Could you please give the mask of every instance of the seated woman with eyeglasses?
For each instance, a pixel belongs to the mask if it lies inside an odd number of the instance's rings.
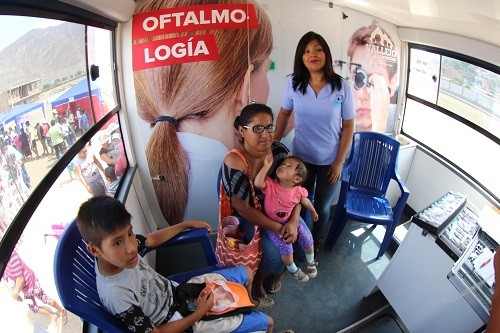
[[[254,279],[252,296],[259,301],[258,309],[265,309],[274,305],[273,299],[267,296],[263,286],[265,277],[271,275],[278,286],[285,271],[279,251],[271,242],[265,230],[269,230],[280,234],[285,242],[294,243],[297,238],[298,223],[306,224],[299,217],[301,205],[297,205],[291,214],[289,222],[283,225],[277,223],[268,217],[260,210],[256,209],[252,197],[252,181],[263,166],[267,155],[272,153],[274,161],[269,171],[269,175],[273,174],[276,169],[289,154],[288,149],[282,144],[274,140],[274,134],[276,127],[273,123],[274,118],[271,108],[262,104],[250,104],[243,108],[240,115],[235,119],[234,123],[239,139],[240,144],[236,149],[245,159],[249,167],[251,175],[247,174],[245,163],[237,153],[233,151],[229,152],[224,159],[222,177],[224,193],[229,197],[233,211],[240,221],[240,230],[244,236],[244,241],[249,242],[254,236],[254,225],[260,226],[262,241],[262,261]],[[256,194],[260,201],[261,207],[263,197],[262,192],[255,188]]]

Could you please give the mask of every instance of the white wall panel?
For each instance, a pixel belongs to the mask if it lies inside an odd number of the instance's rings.
[[[452,191],[460,193],[466,196],[469,204],[471,203],[480,210],[486,205],[491,205],[487,198],[454,172],[444,165],[426,153],[421,148],[417,148],[410,171],[407,178],[406,183],[410,190],[410,195],[407,204],[417,212],[423,209],[447,192]]]
[[[500,66],[500,47],[476,40],[465,37],[429,30],[406,28],[398,28],[398,33],[401,41],[423,44],[453,51],[474,57],[491,63]]]

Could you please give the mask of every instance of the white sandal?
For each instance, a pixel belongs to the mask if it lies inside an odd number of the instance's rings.
[[[256,310],[262,310],[270,308],[274,306],[274,300],[266,295],[264,296],[259,298],[255,298],[259,301],[259,303],[256,307]]]

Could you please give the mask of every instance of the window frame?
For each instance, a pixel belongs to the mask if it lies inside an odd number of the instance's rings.
[[[500,201],[499,197],[494,194],[492,190],[487,187],[453,161],[449,159],[439,152],[431,147],[425,144],[416,137],[404,131],[405,112],[408,99],[420,104],[424,105],[453,119],[469,127],[493,142],[500,146],[500,139],[492,133],[460,115],[438,105],[439,93],[439,89],[441,78],[441,72],[442,56],[444,56],[468,63],[475,66],[481,67],[494,73],[500,76],[500,67],[494,65],[488,62],[456,52],[436,47],[414,43],[407,43],[407,63],[406,82],[409,82],[411,58],[411,49],[421,50],[436,54],[440,56],[438,94],[434,103],[428,101],[411,94],[408,91],[408,85],[406,83],[404,99],[404,108],[403,115],[400,126],[400,132],[414,141],[429,154],[451,167],[453,171],[459,175],[463,179],[479,190],[486,193],[497,202]]]
[[[108,30],[112,32],[112,54],[114,67],[113,76],[116,98],[116,106],[82,135],[54,165],[47,173],[36,188],[32,192],[10,224],[0,242],[0,276],[2,276],[11,254],[14,248],[37,208],[44,198],[46,194],[76,155],[113,116],[117,115],[121,109],[120,90],[117,70],[116,29],[119,23],[84,9],[62,2],[41,2],[37,0],[5,0],[0,5],[0,15],[8,15],[27,16],[52,19],[81,24],[85,26],[85,35],[87,35],[87,25]],[[136,170],[129,166],[118,189],[117,198],[124,202],[133,180],[133,176]],[[89,92],[90,92],[90,82],[89,65],[87,51],[87,45],[85,45],[85,52],[86,74]],[[118,122],[123,129],[121,120],[118,114]]]
[[[437,54],[441,56],[444,56],[465,62],[475,66],[481,67],[494,73],[500,76],[500,68],[488,62],[452,51],[420,44],[408,43],[408,64],[411,64],[411,49],[417,49]],[[438,105],[437,102],[433,103],[429,102],[409,93],[408,92],[408,86],[407,84],[405,93],[407,99],[411,99],[421,104],[423,104],[440,112],[458,121],[463,123],[500,145],[500,139],[488,131],[467,119],[457,114]],[[410,70],[408,65],[407,77],[410,75]],[[438,79],[441,80],[441,74]],[[403,134],[407,135],[407,134],[402,131]],[[441,67],[440,69],[440,75],[441,73]]]

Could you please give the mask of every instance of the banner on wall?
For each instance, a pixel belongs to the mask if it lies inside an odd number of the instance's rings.
[[[133,58],[133,70],[135,71],[162,66],[191,62],[218,60],[220,56],[213,34],[194,34],[172,38],[161,38],[165,35],[175,33],[181,33],[189,31],[200,31],[214,29],[258,29],[258,24],[253,4],[215,4],[213,5],[205,5],[171,8],[133,15],[132,38],[134,43],[132,48]],[[159,39],[151,42],[152,38]],[[148,37],[148,41],[143,40]]]
[[[379,24],[371,17],[355,11],[348,12],[348,19],[333,19],[342,16],[344,8],[336,6],[325,10],[301,0],[290,0],[285,7],[276,1],[262,0],[254,2],[242,0],[227,0],[222,4],[197,5],[197,0],[181,0],[160,2],[145,0],[138,3],[137,10],[146,12],[136,13],[132,20],[132,58],[138,115],[154,127],[144,127],[142,134],[149,139],[146,155],[153,186],[164,218],[171,225],[183,220],[206,220],[215,228],[218,223],[217,179],[225,154],[239,144],[232,124],[246,99],[270,105],[277,112],[281,103],[285,77],[293,71],[293,59],[298,40],[307,31],[315,31],[323,35],[334,51],[333,57],[344,63],[342,70],[336,72],[349,79],[355,95],[357,130],[393,131],[395,116],[395,103],[398,92],[399,40],[394,41],[395,27],[385,23]],[[267,72],[271,58],[275,66],[271,74]],[[171,156],[186,156],[185,161]]]
[[[216,188],[217,177],[225,154],[239,143],[234,132],[233,122],[241,109],[240,98],[249,91],[247,78],[252,71],[263,75],[257,75],[257,81],[251,80],[255,87],[266,87],[268,59],[272,49],[272,31],[268,16],[256,2],[245,0],[210,0],[201,5],[199,0],[172,0],[166,1],[144,0],[138,2],[132,21],[132,61],[138,115],[153,126],[143,132],[145,138],[149,138],[145,152],[153,187],[164,219],[170,224],[176,224],[183,220],[206,220],[216,229],[218,222],[218,198]],[[266,103],[267,91],[253,88],[251,98]]]

